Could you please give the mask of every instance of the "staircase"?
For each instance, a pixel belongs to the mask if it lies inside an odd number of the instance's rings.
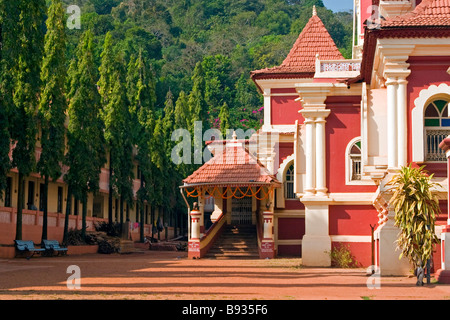
[[[226,259],[235,258],[258,259],[259,257],[257,242],[256,226],[248,225],[250,226],[227,226],[220,237],[216,241],[205,256],[207,258],[217,258]]]

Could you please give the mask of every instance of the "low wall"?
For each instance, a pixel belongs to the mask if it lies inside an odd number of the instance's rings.
[[[83,245],[81,246],[68,246],[67,255],[71,255],[93,254],[98,252],[98,245]],[[15,258],[16,252],[15,247],[12,245],[3,245],[1,246],[0,247],[0,258],[5,259],[10,259]]]
[[[40,243],[42,236],[43,212],[39,211],[29,210],[24,209],[22,215],[22,240],[31,240],[36,243]],[[0,245],[9,245],[14,244],[14,240],[16,235],[16,228],[17,210],[14,208],[0,207]],[[48,227],[48,239],[57,240],[62,243],[64,230],[65,214],[57,213],[48,213],[48,217],[47,221]],[[69,229],[81,230],[82,226],[82,215],[70,215],[68,227]],[[95,231],[95,222],[106,222],[107,219],[92,217],[86,217],[86,231]],[[179,228],[167,227],[159,233],[159,237],[162,241],[166,239],[166,230],[167,228],[167,239],[172,239],[175,235],[175,231],[179,232]],[[140,228],[138,223],[130,223],[130,230],[131,240],[136,241],[140,241]],[[151,225],[147,223],[144,227],[144,232],[145,236],[151,235]],[[154,238],[158,239],[158,233],[154,233]]]
[[[31,240],[36,243],[40,243],[42,236],[43,212],[39,211],[29,210],[24,209],[22,215],[22,240]],[[14,208],[10,208],[0,207],[0,244],[14,244],[14,240],[16,235],[16,228],[17,210]],[[48,239],[58,240],[60,243],[63,239],[64,226],[65,218],[65,214],[57,213],[48,213],[47,226],[48,224]],[[79,215],[70,215],[69,220],[68,229],[81,229],[82,225],[82,217]],[[90,217],[86,217],[86,226],[88,231],[95,231],[94,223],[106,221],[105,219]]]

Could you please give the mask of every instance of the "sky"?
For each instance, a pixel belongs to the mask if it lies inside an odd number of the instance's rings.
[[[353,10],[353,0],[323,0],[325,7],[336,12],[339,11],[344,11]]]

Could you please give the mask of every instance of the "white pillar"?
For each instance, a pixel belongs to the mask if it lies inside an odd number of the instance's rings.
[[[263,228],[263,239],[266,240],[273,240],[273,212],[269,211],[264,211],[263,214],[264,227]]]
[[[304,121],[306,128],[306,145],[305,149],[306,157],[306,185],[304,190],[306,195],[314,195],[315,193],[315,133],[315,123],[313,118],[308,118]]]
[[[263,129],[264,131],[268,131],[271,129],[272,125],[271,120],[272,122],[271,115],[271,89],[269,88],[265,88],[263,93],[264,99],[264,120]]]
[[[400,231],[399,228],[394,225],[394,218],[395,214],[392,208],[389,208],[388,219],[384,225],[377,231],[379,240],[379,254],[380,274],[383,276],[405,276],[410,274],[412,267],[408,260],[404,257],[400,258],[400,252],[397,246],[398,235]]]
[[[398,153],[397,116],[397,90],[398,86],[397,82],[395,78],[388,78],[386,82],[387,90],[387,126],[388,124],[387,132],[388,142],[387,140],[388,150],[388,169],[398,168]]]
[[[198,210],[192,210],[191,213],[191,240],[199,240],[200,238],[200,221],[202,213]]]
[[[407,85],[408,81],[403,78],[398,79],[397,100],[397,112],[398,134],[398,166],[407,166]]]
[[[328,203],[321,202],[317,204],[313,201],[309,202],[304,200],[305,208],[305,234],[302,240],[302,262],[304,266],[319,267],[329,267],[331,264],[330,251],[331,253],[331,238],[329,235],[329,207]]]
[[[326,186],[326,149],[325,126],[326,121],[325,118],[330,112],[330,110],[324,110],[321,115],[317,117],[315,122],[316,128],[316,135],[315,139],[316,145],[316,150],[315,154],[316,160],[316,196],[322,196],[326,197],[328,190]]]

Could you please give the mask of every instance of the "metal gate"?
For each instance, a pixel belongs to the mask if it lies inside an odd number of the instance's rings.
[[[231,219],[231,223],[235,225],[252,225],[252,197],[245,197],[241,199],[232,198],[232,202]]]

